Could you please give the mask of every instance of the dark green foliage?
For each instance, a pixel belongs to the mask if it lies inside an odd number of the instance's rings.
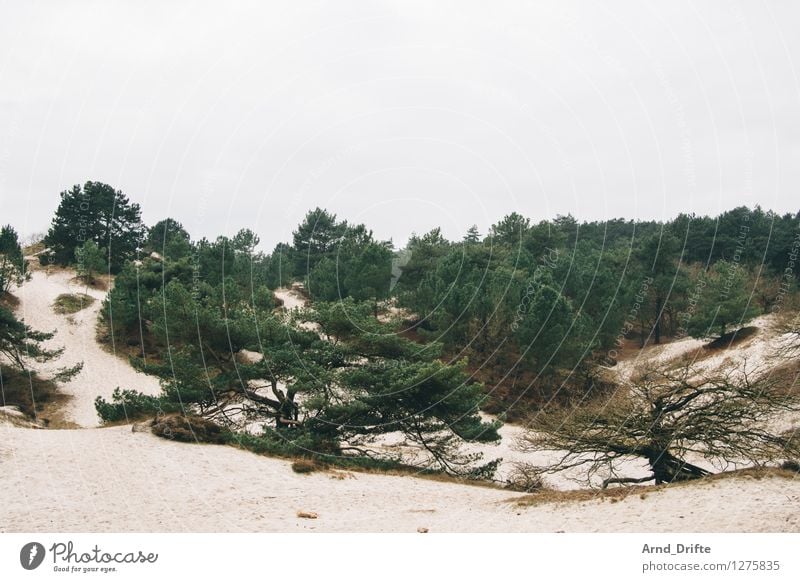
[[[43,405],[53,401],[58,398],[58,387],[52,379],[44,378],[28,369],[23,370],[13,366],[0,366],[0,406],[17,406],[21,412],[30,417],[35,418]]]
[[[26,266],[16,230],[8,224],[0,229],[0,294],[8,292],[12,285],[20,285],[26,280]]]
[[[136,366],[162,377],[164,392],[157,405],[178,407],[225,424],[224,409],[235,408],[247,421],[265,425],[263,436],[241,435],[251,448],[337,459],[374,457],[370,444],[382,434],[396,431],[427,449],[441,470],[474,475],[493,471],[492,462],[481,466],[457,449],[464,440],[496,440],[496,427],[481,421],[476,409],[491,397],[494,411],[541,406],[553,399],[572,403],[607,387],[596,380],[596,364],[611,365],[625,341],[651,342],[735,326],[782,300],[781,293],[795,285],[786,286],[784,268],[798,231],[798,217],[738,208],[715,219],[684,215],[667,223],[618,219],[580,224],[572,215],[534,223],[514,212],[491,227],[485,238],[474,225],[461,241],[447,241],[438,229],[412,239],[398,252],[362,225],[352,225],[319,208],[308,213],[289,244],[278,244],[269,256],[257,252],[258,236],[246,229],[233,236],[193,242],[178,222],[168,218],[149,230],[140,262],[122,267],[102,311],[113,337],[137,348]],[[277,311],[272,290],[302,282],[313,306],[290,317]],[[402,308],[386,323],[391,306]],[[383,455],[379,462],[397,462]]]
[[[505,217],[499,222],[491,227],[490,232],[490,237],[493,244],[507,245],[511,247],[519,247],[530,229],[530,220],[522,216],[515,212]]]
[[[42,342],[51,339],[54,334],[34,330],[16,318],[12,312],[0,306],[0,355],[4,356],[14,365],[21,369],[26,369],[26,365],[30,362],[45,362],[60,355],[64,350],[48,350],[42,346]]]
[[[759,313],[751,297],[751,289],[748,284],[746,272],[741,264],[721,260],[714,264],[703,276],[704,284],[693,316],[688,321],[686,327],[689,334],[697,338],[703,338],[715,336],[724,336],[729,329],[738,330]]]
[[[683,215],[667,223],[614,219],[603,222],[579,223],[570,215],[534,224],[514,212],[494,225],[483,242],[476,228],[471,228],[461,242],[448,242],[437,230],[423,237],[413,236],[405,250],[411,255],[399,274],[393,291],[399,306],[405,308],[420,337],[441,340],[447,353],[469,355],[481,376],[497,383],[496,395],[513,385],[517,394],[550,399],[550,387],[557,386],[559,396],[567,401],[583,395],[596,363],[611,364],[626,341],[636,339],[640,346],[689,333],[709,335],[771,309],[785,292],[794,289],[798,268],[785,275],[792,249],[800,239],[800,215],[779,216],[759,209],[738,208],[714,218]],[[719,279],[714,273],[725,268],[726,262],[740,266],[728,293],[721,288],[709,293],[706,278]],[[748,306],[745,296],[754,295]]]
[[[472,225],[467,231],[462,241],[467,244],[475,244],[481,242],[481,237],[477,225]]]
[[[323,258],[334,259],[336,247],[345,233],[347,226],[347,222],[338,222],[335,215],[319,208],[309,211],[304,220],[293,234],[294,274],[299,277],[306,277]]]
[[[64,349],[46,349],[42,344],[53,337],[53,333],[34,330],[20,320],[10,311],[0,306],[0,406],[17,405],[23,413],[35,417],[42,404],[58,397],[56,382],[70,382],[81,370],[84,364],[80,363],[68,368],[60,368],[46,377],[42,377],[31,364],[47,362],[59,356]]]
[[[100,396],[95,399],[95,408],[102,421],[109,422],[128,421],[144,417],[153,416],[157,413],[173,412],[179,410],[179,407],[161,398],[142,394],[134,390],[115,388],[110,403]]]
[[[314,300],[335,301],[349,296],[359,301],[372,301],[376,311],[378,302],[388,297],[391,283],[392,248],[390,243],[375,240],[372,233],[363,225],[349,226],[345,223],[335,223],[335,217],[325,213],[319,214],[315,212],[310,214],[295,234],[295,246],[293,250],[296,257],[306,257],[307,275],[305,279],[308,291]],[[327,234],[323,235],[324,231],[308,232],[312,220],[321,225],[327,225]],[[297,262],[294,268],[302,268]]]
[[[107,270],[106,255],[93,240],[88,240],[81,245],[75,248],[75,265],[78,276],[82,281],[88,285],[94,284],[96,276]]]
[[[61,193],[61,200],[44,243],[53,250],[54,261],[63,265],[73,264],[75,249],[88,241],[92,241],[101,249],[113,273],[118,272],[127,261],[135,257],[136,249],[141,245],[146,230],[141,221],[141,212],[138,204],[130,202],[124,194],[110,186],[99,182],[86,182],[82,188],[78,185]]]
[[[172,260],[176,260],[190,255],[191,249],[190,235],[183,227],[181,223],[171,218],[167,218],[158,222],[153,226],[148,229],[146,237],[144,241],[143,248],[146,254],[153,252],[157,253]]]
[[[470,381],[464,362],[449,365],[437,360],[438,346],[421,346],[399,336],[394,328],[375,319],[373,302],[358,302],[349,298],[334,303],[319,302],[291,322],[273,312],[272,295],[265,289],[252,293],[232,275],[216,286],[204,283],[193,290],[175,277],[139,306],[147,334],[167,351],[163,360],[134,360],[139,368],[162,378],[163,397],[152,399],[122,392],[113,404],[98,400],[98,410],[103,418],[117,419],[133,410],[150,410],[154,407],[188,410],[225,425],[227,421],[225,410],[238,409],[247,417],[279,431],[287,431],[321,456],[367,455],[367,444],[383,433],[398,431],[427,448],[440,468],[462,475],[476,471],[477,456],[459,454],[458,443],[467,440],[491,441],[499,439],[495,425],[482,422],[477,414],[482,392],[480,385]],[[260,353],[264,357],[257,361],[242,359],[242,350]],[[320,333],[309,330],[308,325],[318,326]],[[115,291],[124,292],[119,279]]]

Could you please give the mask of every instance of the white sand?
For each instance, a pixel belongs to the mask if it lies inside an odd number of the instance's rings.
[[[99,394],[109,401],[115,387],[133,389],[148,394],[156,394],[161,391],[157,378],[140,373],[131,367],[126,361],[103,350],[95,339],[97,318],[106,292],[92,289],[73,281],[74,273],[66,271],[56,271],[48,275],[44,270],[37,270],[32,273],[32,279],[14,292],[21,301],[16,313],[32,328],[41,331],[57,333],[44,345],[51,349],[64,347],[65,351],[59,358],[37,367],[46,375],[57,369],[83,362],[84,366],[81,372],[69,382],[60,384],[60,390],[71,397],[65,406],[64,413],[65,419],[83,427],[99,426],[100,420],[95,411],[94,400]],[[53,312],[52,305],[57,296],[63,293],[85,293],[97,299],[92,305],[72,315],[60,315]]]
[[[262,457],[226,446],[186,444],[167,441],[146,433],[132,433],[129,427],[75,430],[34,430],[0,426],[0,487],[7,492],[0,521],[0,532],[31,531],[246,531],[250,532],[335,531],[346,532],[369,531],[414,532],[420,526],[432,531],[497,532],[694,531],[713,532],[800,531],[800,480],[771,477],[759,480],[742,477],[668,488],[650,493],[644,500],[635,495],[617,503],[596,500],[522,508],[508,501],[521,495],[499,490],[407,477],[355,473],[338,480],[328,473],[294,474],[287,461]],[[317,512],[320,519],[310,520],[296,518],[297,510]]]
[[[306,299],[297,289],[279,288],[274,291],[274,295],[283,301],[283,306],[287,311],[291,311],[305,307],[307,303]]]
[[[650,345],[621,361],[612,369],[623,383],[629,381],[636,368],[648,363],[663,364],[674,362],[687,356],[698,371],[711,372],[727,369],[741,369],[746,366],[748,373],[768,373],[771,367],[787,361],[775,357],[780,348],[785,344],[787,337],[775,331],[775,315],[767,314],[756,318],[746,325],[758,328],[753,335],[727,348],[707,352],[702,348],[711,341],[687,338],[659,345]]]

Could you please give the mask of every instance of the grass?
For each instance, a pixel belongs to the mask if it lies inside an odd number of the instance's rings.
[[[310,473],[327,468],[318,462],[312,459],[300,458],[291,463],[291,467],[294,472],[302,474],[306,473]]]
[[[2,390],[0,394],[0,406],[15,406],[30,419],[39,421],[49,428],[75,428],[74,423],[66,420],[63,415],[64,404],[70,397],[58,391],[57,386],[53,381],[39,377],[36,373],[17,369],[9,366],[0,367],[0,379],[2,379]]]
[[[756,467],[713,474],[700,479],[676,482],[671,484],[630,486],[605,489],[584,489],[565,491],[546,489],[518,498],[509,499],[509,501],[524,507],[528,507],[558,503],[578,503],[598,500],[602,502],[609,500],[612,504],[624,500],[630,496],[637,496],[641,499],[646,499],[648,495],[662,490],[666,488],[689,487],[734,478],[744,478],[758,480],[765,478],[772,478],[797,479],[797,473],[777,467]]]
[[[53,304],[53,310],[59,314],[74,314],[88,307],[94,303],[96,299],[86,294],[76,293],[74,294],[62,294],[57,297]]]
[[[10,293],[6,292],[0,292],[0,306],[10,311],[13,311],[19,306],[20,302],[18,298]]]

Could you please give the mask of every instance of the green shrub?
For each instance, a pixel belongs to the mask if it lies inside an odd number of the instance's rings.
[[[107,423],[112,422],[125,421],[161,413],[175,412],[178,408],[176,404],[166,401],[160,397],[145,395],[134,390],[115,388],[111,402],[106,401],[103,397],[99,396],[95,399],[95,408],[102,421]]]
[[[82,310],[88,307],[94,303],[95,299],[88,295],[80,293],[75,294],[62,294],[57,297],[53,304],[54,311],[59,314],[72,314]]]

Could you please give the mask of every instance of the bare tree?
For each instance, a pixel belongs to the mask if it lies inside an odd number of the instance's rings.
[[[544,474],[570,469],[586,469],[587,482],[604,470],[611,474],[602,484],[654,481],[658,484],[693,479],[707,475],[709,471],[687,461],[690,456],[706,458],[713,466],[724,467],[734,463],[761,464],[781,459],[796,458],[800,452],[800,440],[776,428],[781,414],[800,410],[800,390],[771,375],[747,370],[746,364],[716,373],[705,372],[689,363],[665,365],[648,364],[632,380],[629,386],[620,389],[606,400],[571,408],[540,413],[531,425],[531,431],[519,442],[523,449],[533,451],[559,451],[563,453],[555,463],[539,469]],[[638,479],[621,476],[616,471],[619,461],[636,457],[646,460],[652,472],[650,476]]]
[[[800,310],[792,310],[778,313],[774,325],[774,331],[782,336],[782,341],[779,346],[775,355],[780,359],[787,360],[792,360],[800,356]]]

